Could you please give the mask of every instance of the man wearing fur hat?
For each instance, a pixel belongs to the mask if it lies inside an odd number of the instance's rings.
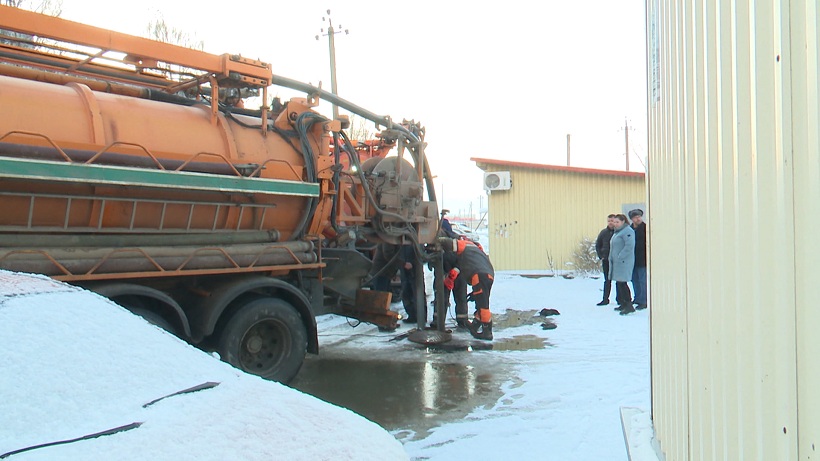
[[[445,288],[452,290],[457,278],[461,278],[473,288],[467,299],[475,302],[476,308],[473,321],[468,326],[471,335],[477,339],[492,340],[492,317],[489,306],[490,293],[494,277],[494,269],[489,258],[482,250],[469,240],[445,238],[441,237],[439,241],[444,251],[445,266],[452,267],[444,281]]]
[[[633,304],[637,304],[636,309],[640,310],[647,308],[647,269],[646,248],[647,226],[643,219],[643,211],[640,209],[635,209],[629,212],[629,217],[632,223],[631,226],[635,234],[635,262],[632,275],[632,281],[634,292],[634,300]]]

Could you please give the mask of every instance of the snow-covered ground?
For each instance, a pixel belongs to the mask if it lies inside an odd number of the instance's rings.
[[[433,428],[428,436],[418,439],[411,430],[393,430],[413,460],[482,460],[515,459],[538,460],[628,460],[621,418],[622,407],[630,431],[631,461],[657,461],[651,444],[648,311],[622,316],[613,310],[614,304],[601,307],[595,305],[601,298],[602,280],[589,278],[533,277],[538,272],[497,272],[490,305],[496,316],[508,310],[527,311],[549,308],[557,309],[561,315],[550,317],[559,328],[546,331],[537,323],[494,330],[496,342],[533,335],[545,338],[547,345],[544,349],[514,350],[475,350],[448,354],[448,360],[459,360],[458,354],[480,355],[483,363],[493,360],[511,363],[513,370],[502,387],[502,396],[493,405],[477,407],[465,418]],[[401,345],[385,339],[389,334],[379,335],[374,327],[357,326],[354,332],[344,319],[320,318],[320,347],[327,351],[335,347],[369,350],[393,348],[395,354],[407,354]]]
[[[212,460],[405,460],[409,458],[396,439],[377,425],[345,409],[328,404],[287,387],[239,371],[209,355],[190,346],[97,295],[38,276],[21,275],[0,271],[0,337],[3,343],[0,368],[0,455],[36,445],[68,440],[118,427],[133,427],[116,434],[31,450],[8,456],[9,460],[149,460],[153,461]],[[207,383],[219,383],[214,387],[166,398],[144,406],[158,398]]]
[[[620,317],[610,306],[600,307],[601,279],[550,277],[533,278],[510,272],[498,272],[492,294],[492,309],[497,316],[507,310],[559,309],[555,330],[543,330],[538,323],[495,330],[497,341],[523,334],[543,336],[549,345],[542,349],[468,352],[511,363],[513,371],[502,387],[503,396],[493,404],[475,408],[461,420],[434,427],[426,437],[406,437],[407,431],[396,430],[391,433],[347,410],[328,404],[289,388],[241,373],[92,294],[39,277],[18,279],[0,271],[0,334],[5,352],[0,355],[0,454],[39,443],[65,440],[134,422],[143,422],[139,428],[104,437],[12,455],[13,460],[52,459],[251,460],[256,459],[413,460],[628,460],[620,414],[625,408],[633,461],[656,461],[651,445],[648,311]],[[332,315],[319,318],[321,347],[326,348],[346,337],[344,346],[371,350],[388,346],[382,334],[366,334],[369,326],[339,335],[348,323]],[[217,387],[161,400],[145,409],[142,405],[159,397],[206,382],[220,382]]]
[[[428,438],[404,444],[413,459],[445,460],[470,459],[470,453],[477,453],[476,459],[583,460],[627,460],[627,455],[620,417],[620,407],[642,408],[648,412],[636,416],[647,420],[650,407],[649,340],[647,311],[622,317],[609,306],[599,307],[594,304],[600,300],[602,281],[593,279],[565,279],[561,277],[529,278],[510,273],[497,273],[490,306],[497,314],[507,310],[557,309],[561,314],[552,318],[559,328],[544,331],[539,324],[496,330],[495,340],[530,334],[546,337],[550,345],[544,349],[516,351],[476,351],[477,354],[503,354],[518,365],[503,390],[504,394],[492,408],[478,408],[464,420],[434,429]],[[641,440],[635,439],[636,453],[648,450],[651,434],[645,433]],[[647,458],[632,458],[651,460],[655,453],[650,451]],[[636,420],[635,429],[647,426]]]

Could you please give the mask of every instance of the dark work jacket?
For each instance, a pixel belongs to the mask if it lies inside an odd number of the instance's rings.
[[[596,240],[595,247],[597,255],[599,259],[604,260],[608,259],[610,251],[610,243],[612,236],[614,233],[614,229],[610,229],[609,227],[605,227],[599,234]]]
[[[635,234],[635,267],[647,267],[646,256],[646,241],[647,227],[645,222],[643,222],[637,227],[632,226]]]
[[[415,266],[416,262],[415,250],[413,245],[402,245],[400,249],[400,255],[399,257],[401,261],[401,266],[403,269],[404,263],[409,262]]]
[[[460,272],[459,276],[463,278],[470,285],[474,275],[479,273],[488,274],[494,277],[494,269],[489,258],[483,251],[473,244],[465,240],[456,241],[460,250],[453,252],[451,247],[445,249],[445,253],[444,257],[450,264],[445,263],[445,266],[454,266],[459,268]]]

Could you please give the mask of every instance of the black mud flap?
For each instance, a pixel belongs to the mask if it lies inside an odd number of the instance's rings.
[[[373,262],[367,257],[357,250],[347,249],[328,248],[322,250],[322,261],[327,265],[322,271],[324,290],[340,296],[343,303],[353,304],[363,279],[368,275]]]

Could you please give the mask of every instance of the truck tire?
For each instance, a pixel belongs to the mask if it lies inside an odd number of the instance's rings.
[[[161,315],[144,307],[130,307],[126,306],[127,309],[134,314],[141,317],[150,323],[176,336],[179,336],[171,323]]]
[[[142,318],[148,322],[178,337],[176,330],[171,323],[160,314],[146,307],[144,300],[137,296],[131,296],[126,295],[110,299],[132,313]]]
[[[306,329],[299,314],[293,306],[283,300],[274,298],[259,298],[251,301],[239,308],[228,321],[221,333],[219,344],[219,352],[222,359],[237,368],[270,380],[286,383],[296,376],[304,361],[307,347],[307,336]]]

